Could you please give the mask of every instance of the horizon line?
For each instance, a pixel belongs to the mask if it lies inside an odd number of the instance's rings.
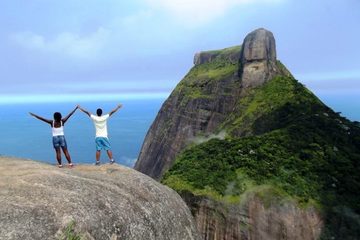
[[[127,100],[134,100],[157,99],[166,99],[170,94],[170,92],[158,92],[156,93],[137,93],[115,94],[54,94],[8,94],[0,96],[0,105],[12,104],[35,103],[54,103],[77,102],[93,102],[102,101]]]

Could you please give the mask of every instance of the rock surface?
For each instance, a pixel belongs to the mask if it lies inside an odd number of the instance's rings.
[[[158,180],[162,177],[163,173],[171,167],[177,155],[200,133],[213,133],[218,126],[223,122],[227,115],[231,112],[236,101],[236,97],[239,93],[239,88],[231,88],[225,86],[239,85],[239,80],[235,72],[231,75],[223,78],[219,81],[214,81],[207,83],[204,87],[204,91],[210,93],[218,93],[212,98],[199,98],[186,100],[187,96],[184,92],[173,92],[162,106],[155,120],[152,124],[147,134],[144,142],[137,163],[136,161],[135,169],[148,175]]]
[[[259,86],[274,77],[278,72],[276,65],[276,51],[275,38],[271,32],[261,28],[254,31],[247,35],[242,46],[242,49],[240,59],[241,65],[240,72],[240,76],[242,79],[242,86],[246,88]]]
[[[244,42],[242,46],[243,48],[240,61],[244,63],[255,61],[276,61],[276,48],[275,39],[272,33],[266,29],[260,28],[250,33],[245,37]]]
[[[276,65],[276,56],[275,41],[272,33],[264,29],[258,29],[248,35],[245,39],[242,48],[236,47],[196,54],[194,60],[195,66],[191,71],[197,72],[204,64],[204,71],[207,71],[206,64],[213,63],[215,69],[226,69],[229,63],[234,65],[234,71],[215,80],[211,78],[211,74],[199,74],[196,79],[191,79],[184,78],[163,105],[148,132],[144,141],[135,169],[150,176],[158,181],[162,176],[172,165],[177,154],[179,153],[199,135],[207,136],[216,132],[224,121],[233,111],[236,104],[240,98],[247,94],[248,90],[271,79],[276,74],[288,75],[287,70]],[[194,85],[200,89],[200,96],[189,98],[192,92],[197,92],[193,89]]]
[[[290,201],[278,202],[280,201],[274,201],[265,205],[260,198],[253,195],[240,204],[227,204],[218,202],[202,197],[184,196],[184,199],[191,208],[196,219],[197,227],[202,235],[203,239],[230,239],[243,240],[247,239],[258,240],[264,239],[271,240],[283,239],[302,240],[314,240],[320,237],[323,225],[323,221],[321,216],[317,210],[312,207],[306,208],[300,208]]]
[[[64,236],[66,229],[73,224],[73,232],[85,239],[134,239],[138,240],[161,239],[181,240],[186,239],[198,239],[193,219],[187,206],[176,192],[131,169],[117,165],[104,165],[100,166],[80,165],[72,169],[59,169],[50,165],[31,161],[0,157],[0,239],[30,239],[58,239]]]

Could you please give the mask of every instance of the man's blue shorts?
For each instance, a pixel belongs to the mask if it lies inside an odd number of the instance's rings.
[[[106,150],[106,151],[111,149],[110,143],[108,138],[104,137],[96,137],[95,140],[96,145],[96,149],[97,151]]]
[[[61,148],[59,147],[66,148],[67,148],[67,144],[64,136],[62,135],[60,136],[53,136],[53,147],[56,149]]]

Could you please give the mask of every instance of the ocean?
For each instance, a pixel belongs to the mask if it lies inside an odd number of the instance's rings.
[[[57,111],[62,113],[65,117],[78,103],[38,103],[36,104],[12,104],[0,105],[0,130],[2,137],[0,144],[0,155],[17,157],[42,161],[53,164],[56,164],[55,152],[52,146],[51,126],[31,116],[28,112],[32,112],[45,118],[52,119],[53,113]],[[165,99],[152,99],[150,100],[132,100],[122,101],[123,107],[108,120],[108,129],[110,141],[115,160],[119,163],[130,167],[134,166],[146,133]],[[85,114],[78,110],[75,113],[67,122],[64,129],[69,152],[74,163],[83,163],[90,164],[95,162],[95,130],[91,119]],[[118,102],[104,102],[100,103],[86,102],[80,105],[90,112],[95,113],[97,108],[102,108],[105,114],[117,106]],[[101,160],[103,163],[108,162],[108,158],[104,150],[101,155]],[[67,162],[64,156],[62,158],[63,163]]]
[[[51,129],[49,125],[30,116],[28,112],[32,112],[46,118],[51,119],[54,112],[59,111],[64,116],[70,112],[78,103],[39,103],[35,104],[14,104],[0,105],[0,131],[2,136],[0,143],[0,155],[18,157],[36,160],[56,164],[55,154],[52,145]],[[119,163],[130,167],[134,166],[144,139],[147,132],[156,115],[165,99],[153,99],[149,100],[128,100],[122,102],[123,107],[109,119],[108,124],[109,137],[114,155],[115,160]],[[74,163],[82,163],[91,164],[95,162],[95,130],[92,122],[88,116],[78,110],[68,121],[65,126],[65,134],[70,154]],[[360,111],[357,110],[360,103],[360,97],[359,93],[349,94],[340,94],[316,93],[321,100],[335,111],[342,112],[342,115],[353,121],[360,121]],[[94,114],[98,106],[107,113],[117,106],[118,102],[104,102],[100,103],[86,102],[80,105]],[[102,151],[101,160],[104,163],[108,161],[106,153]],[[63,155],[63,162],[67,161]]]

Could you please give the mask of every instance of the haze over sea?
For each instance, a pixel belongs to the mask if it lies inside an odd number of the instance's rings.
[[[86,102],[32,103],[0,104],[0,131],[2,134],[2,138],[0,146],[0,155],[19,157],[47,162],[52,164],[56,163],[54,151],[52,145],[51,129],[49,125],[30,116],[30,111],[46,118],[51,119],[54,112],[57,111],[61,112],[64,117],[67,114],[78,104],[93,113],[100,107],[104,110],[104,114],[110,111],[119,103],[116,101],[110,101],[97,103],[88,101]],[[110,141],[112,145],[115,160],[121,164],[131,167],[135,164],[137,158],[146,133],[165,99],[163,96],[162,98],[152,99],[127,100],[121,101],[123,108],[113,115],[108,122],[108,128]],[[70,153],[74,163],[94,163],[95,155],[95,144],[94,142],[95,132],[93,124],[89,117],[78,110],[65,125],[65,133]],[[357,110],[360,103],[360,93],[356,92],[351,94],[347,93],[332,93],[326,92],[315,92],[320,99],[335,111],[342,112],[342,115],[353,121],[360,121],[360,111]],[[101,158],[102,163],[106,163],[108,160],[105,152],[103,152]],[[67,161],[63,156],[63,162]]]

